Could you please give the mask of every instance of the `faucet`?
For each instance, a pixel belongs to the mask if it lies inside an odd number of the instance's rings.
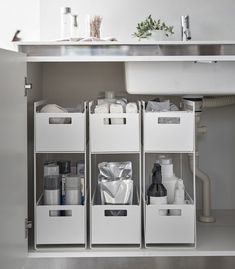
[[[181,31],[182,41],[187,41],[191,39],[191,34],[189,20],[189,15],[185,15],[187,16],[181,16]]]

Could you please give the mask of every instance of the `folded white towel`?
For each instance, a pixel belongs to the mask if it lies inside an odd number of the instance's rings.
[[[138,111],[137,104],[133,102],[131,102],[127,104],[126,107],[126,113],[137,113]]]

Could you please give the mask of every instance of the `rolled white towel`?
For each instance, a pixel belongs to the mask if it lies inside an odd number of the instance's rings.
[[[102,104],[96,105],[94,112],[97,113],[109,113],[109,104],[108,103],[104,103]]]
[[[127,104],[126,107],[126,113],[137,113],[138,111],[137,104],[133,102],[131,102]]]
[[[110,107],[110,113],[123,113],[123,106],[120,104],[111,104]],[[111,124],[124,124],[124,119],[122,118],[111,118]]]
[[[109,105],[108,103],[104,103],[102,104],[96,105],[94,112],[97,113],[109,113]],[[104,119],[104,124],[107,125],[109,124],[109,119],[107,118]]]
[[[62,107],[55,104],[48,104],[44,106],[43,106],[40,111],[40,113],[68,113],[68,110]],[[60,117],[55,117],[50,119],[50,123],[55,124],[62,124],[66,123],[66,118]]]

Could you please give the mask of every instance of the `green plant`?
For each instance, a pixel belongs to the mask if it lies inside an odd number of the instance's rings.
[[[136,26],[137,31],[132,35],[139,38],[139,39],[143,38],[147,38],[151,36],[152,35],[152,31],[159,30],[159,31],[163,31],[166,37],[167,36],[174,34],[173,27],[174,26],[167,26],[165,22],[161,22],[161,21],[159,18],[157,21],[153,19],[151,15],[149,15],[145,20],[138,23],[137,28]]]

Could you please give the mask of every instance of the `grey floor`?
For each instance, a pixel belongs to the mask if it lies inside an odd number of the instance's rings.
[[[28,259],[28,263],[25,269],[94,269],[154,269],[211,269],[235,269],[235,257],[179,257],[163,257],[151,258],[145,257],[147,258],[66,258],[56,259],[52,258],[48,259],[43,258],[32,258]]]

